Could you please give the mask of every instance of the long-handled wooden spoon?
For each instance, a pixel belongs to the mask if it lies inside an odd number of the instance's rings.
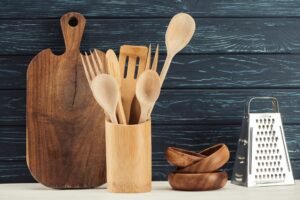
[[[121,75],[119,62],[117,57],[115,53],[112,49],[109,49],[106,53],[106,59],[107,63],[108,73],[114,77],[118,83],[119,87],[119,91],[120,90],[122,78],[123,78]],[[118,102],[117,109],[117,115],[119,120],[121,124],[127,124],[126,122],[126,118],[121,98],[120,97]]]
[[[156,49],[155,54],[151,68],[151,70],[157,71],[158,59],[159,49],[159,45],[157,45]]]
[[[163,84],[170,65],[172,60],[174,56],[188,44],[192,37],[195,31],[195,22],[193,18],[189,15],[185,13],[179,13],[174,16],[171,20],[168,26],[165,38],[166,45],[167,51],[167,56],[163,67],[160,76],[161,84]]]
[[[155,71],[151,70],[145,70],[138,79],[137,81],[136,90],[136,96],[140,104],[141,108],[141,112],[139,120],[139,124],[140,123],[144,122],[150,118],[150,115],[154,105],[158,98],[159,97],[161,88],[159,75]]]
[[[95,98],[98,103],[105,111],[109,117],[112,122],[117,124],[118,122],[116,116],[116,110],[118,102],[120,98],[119,86],[118,85],[117,81],[111,75],[105,74],[99,74],[92,80],[91,85],[92,91]]]

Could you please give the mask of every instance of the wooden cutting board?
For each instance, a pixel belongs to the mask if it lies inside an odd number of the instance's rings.
[[[64,54],[58,56],[53,54],[50,49],[43,50],[34,57],[29,65],[27,73],[27,163],[33,177],[39,182],[49,187],[56,188],[87,188],[96,187],[106,182],[105,143],[105,119],[104,112],[94,99],[85,76],[81,61],[79,48],[85,25],[85,18],[78,13],[70,12],[61,17],[60,21],[65,43],[65,50]]]

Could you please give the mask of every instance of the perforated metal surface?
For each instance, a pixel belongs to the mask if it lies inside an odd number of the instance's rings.
[[[232,183],[250,187],[253,186],[258,186],[281,185],[294,184],[294,180],[287,148],[285,138],[282,122],[277,99],[273,97],[256,97],[249,100],[249,102],[246,106],[241,133],[238,145],[237,153],[232,176]],[[273,109],[274,113],[250,113],[250,102],[257,99],[264,100],[272,100]]]
[[[249,186],[252,185],[289,184],[293,184],[293,179],[288,153],[285,141],[284,133],[281,120],[280,113],[266,113],[260,114],[255,113],[249,115],[249,130],[250,134],[249,141],[250,148],[248,154],[248,160],[249,164],[248,171],[248,182]]]

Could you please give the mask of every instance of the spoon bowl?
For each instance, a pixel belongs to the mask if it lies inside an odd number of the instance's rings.
[[[155,71],[151,70],[145,70],[138,79],[137,81],[136,92],[136,96],[141,106],[141,112],[140,116],[139,123],[144,122],[149,118],[154,105],[158,98],[159,97],[161,88],[159,75]]]
[[[117,119],[116,118],[116,109],[120,96],[119,87],[117,81],[111,75],[105,74],[99,74],[92,80],[91,84],[91,88],[94,96],[99,105],[100,105],[109,116],[112,122],[114,123],[118,123]]]
[[[196,26],[195,23],[194,19],[189,15],[185,13],[177,13],[171,20],[168,26],[165,37],[165,41],[167,50],[167,57],[160,75],[161,83],[162,84],[165,79],[167,73],[173,57],[187,45],[191,39],[195,31]]]

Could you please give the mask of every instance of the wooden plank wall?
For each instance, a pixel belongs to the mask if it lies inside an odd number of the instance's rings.
[[[182,0],[127,0],[109,1],[99,0],[91,1],[79,0],[75,1],[65,0],[32,1],[2,0],[0,6],[0,182],[34,182],[26,166],[25,157],[25,112],[26,72],[27,66],[32,57],[41,50],[50,47],[57,54],[63,53],[63,42],[58,19],[66,12],[73,11],[81,12],[88,19],[82,45],[82,51],[95,47],[104,50],[111,48],[117,51],[121,44],[153,45],[160,44],[160,54],[159,65],[162,66],[165,58],[166,50],[164,43],[164,36],[167,24],[172,16],[179,12],[186,12],[195,17],[197,29],[192,42],[174,59],[160,98],[153,114],[153,180],[166,180],[167,173],[172,169],[165,160],[164,153],[167,146],[175,146],[194,150],[198,150],[213,144],[223,142],[229,146],[231,153],[231,160],[224,168],[231,173],[244,106],[246,99],[253,96],[274,96],[279,99],[287,138],[287,142],[295,177],[300,179],[300,2],[296,0]]]

